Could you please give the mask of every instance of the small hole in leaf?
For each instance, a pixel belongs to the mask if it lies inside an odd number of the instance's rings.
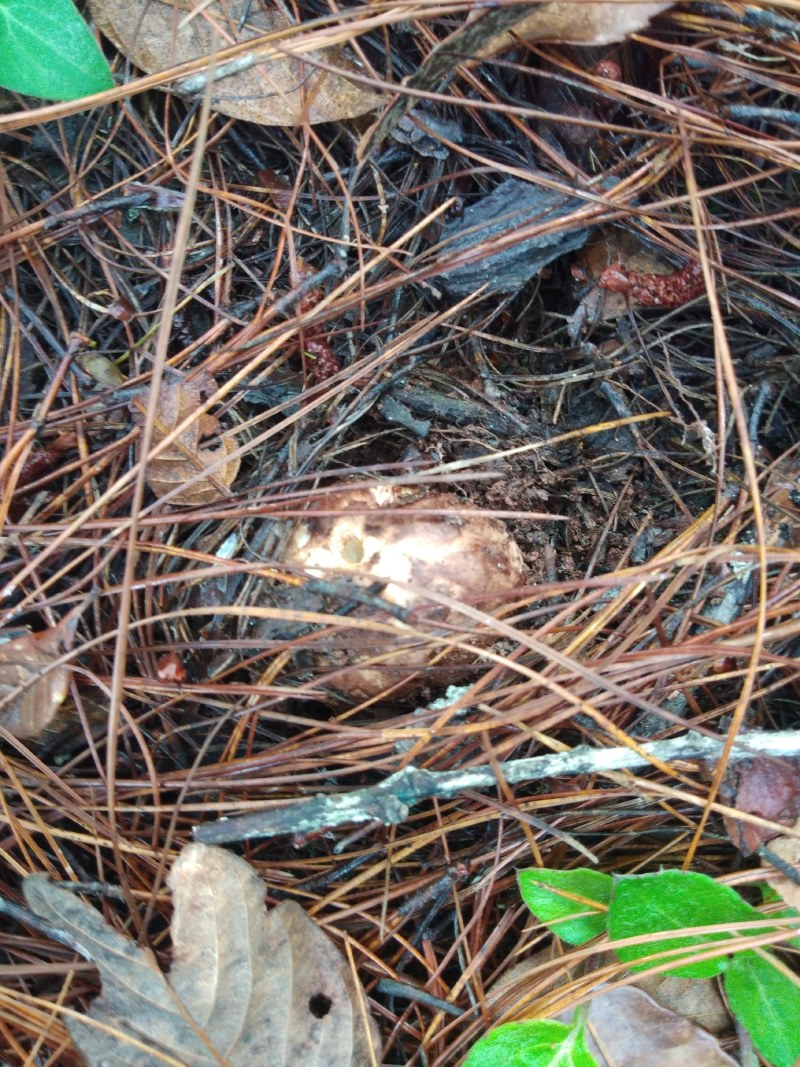
[[[309,998],[309,1009],[314,1016],[318,1019],[324,1018],[330,1012],[332,1005],[331,999],[323,993],[316,993]]]

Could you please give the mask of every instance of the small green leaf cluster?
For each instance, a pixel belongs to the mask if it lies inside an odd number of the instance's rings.
[[[675,965],[662,973],[701,980],[721,975],[729,1006],[763,1058],[775,1067],[795,1067],[800,1061],[800,982],[769,948],[724,951],[724,944],[739,936],[773,931],[785,922],[787,929],[796,929],[800,913],[789,908],[769,917],[777,926],[741,929],[742,925],[765,917],[732,889],[698,873],[668,870],[653,874],[615,878],[592,870],[563,871],[531,868],[518,874],[521,897],[540,922],[574,947],[607,933],[618,958],[636,972],[674,961]],[[570,1025],[542,1020],[508,1023],[494,1029],[472,1047],[464,1067],[547,1067],[556,1063],[565,1067],[597,1067],[584,1042],[584,1021]],[[786,942],[796,948],[800,937]]]
[[[114,85],[109,67],[90,30],[71,0],[0,0],[0,85],[15,92],[55,100],[69,100],[105,90]]]

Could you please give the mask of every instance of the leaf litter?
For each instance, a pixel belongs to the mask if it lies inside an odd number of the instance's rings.
[[[57,625],[43,631],[21,635],[0,644],[0,726],[19,739],[37,739],[56,716],[67,695],[72,675],[71,667],[66,664],[55,665],[71,647],[82,606],[69,614]]]
[[[89,0],[89,9],[98,28],[138,67],[150,74],[212,54],[216,50],[271,34],[279,34],[291,27],[289,20],[278,8],[261,0],[226,2],[195,2],[179,6],[162,0]],[[211,107],[225,115],[264,125],[291,126],[308,122],[312,124],[355,117],[373,110],[383,101],[381,95],[347,78],[347,73],[358,72],[353,51],[345,47],[331,47],[312,51],[299,58],[289,54],[289,49],[246,68],[240,67],[215,84]],[[337,68],[336,74],[319,68],[316,62]]]
[[[736,1067],[736,1061],[723,1050],[715,1037],[691,1021],[659,1005],[651,996],[639,989],[623,987],[603,991],[590,1002],[587,1021],[587,1045],[600,1067],[648,1067],[656,1062],[661,1067],[685,1067],[689,1063],[695,1067]],[[569,1011],[557,1017],[563,1021],[570,1020],[575,1012]]]
[[[595,46],[621,41],[628,35],[646,27],[651,19],[674,5],[667,2],[646,2],[622,3],[597,1],[599,2],[557,2],[541,3],[514,24],[513,33],[516,37],[529,41],[554,41]],[[478,53],[483,57],[488,57],[511,46],[514,40],[508,31],[492,36]]]
[[[682,1067],[690,1063],[695,1067],[733,1067],[735,1061],[723,1050],[719,1039],[731,1031],[731,1018],[713,980],[699,981],[661,975],[645,975],[637,978],[635,985],[614,987],[609,984],[601,985],[589,1001],[585,1022],[587,1047],[600,1067],[647,1067],[654,1063],[668,1067]],[[492,992],[505,998],[502,1004],[516,1013],[515,1002],[530,1002],[531,988],[540,982],[542,969],[557,959],[553,943],[510,969],[495,985]],[[562,988],[596,970],[602,970],[603,958],[599,953],[587,960],[571,963],[569,957],[560,957],[561,966],[553,981],[554,988]],[[575,1023],[576,1008],[570,1007],[553,1016],[555,1020],[567,1024]],[[525,1015],[533,1018],[535,1013],[526,1009]]]
[[[239,459],[230,455],[238,449],[234,438],[220,435],[220,421],[208,412],[196,418],[163,450],[147,463],[147,481],[151,489],[160,497],[170,492],[173,503],[187,505],[201,505],[229,497],[231,488],[239,469]],[[196,411],[216,389],[216,383],[210,374],[203,372],[191,377],[173,377],[162,382],[157,400],[152,446],[156,446]],[[142,424],[146,416],[146,406],[140,399],[133,402],[134,418]]]
[[[71,1036],[90,1067],[163,1067],[164,1062],[193,1067],[227,1064],[232,1067],[373,1067],[379,1061],[374,1034],[350,968],[337,949],[295,902],[286,901],[266,912],[263,883],[249,863],[222,849],[194,843],[183,848],[167,879],[173,898],[172,938],[173,962],[168,977],[161,973],[152,954],[109,927],[98,911],[40,873],[24,879],[24,896],[30,908],[82,946],[83,954],[97,964],[103,987],[84,1020],[76,1016],[66,1019]]]
[[[755,19],[779,14],[770,6],[720,12],[683,7],[639,41],[609,53],[622,75],[601,74],[594,57],[565,48],[518,48],[505,62],[462,66],[452,87],[436,79],[437,98],[408,97],[423,113],[368,170],[353,171],[353,140],[363,127],[331,131],[321,148],[284,132],[213,121],[195,229],[201,244],[185,268],[186,313],[173,336],[170,361],[181,371],[211,367],[221,382],[248,354],[276,297],[278,319],[297,317],[297,306],[280,302],[301,257],[322,273],[346,249],[353,297],[335,298],[316,319],[345,368],[336,387],[353,399],[363,386],[352,361],[378,356],[393,399],[432,420],[420,445],[418,423],[393,428],[367,388],[357,401],[299,408],[300,372],[266,404],[252,392],[235,401],[236,422],[269,429],[268,448],[254,445],[231,487],[272,507],[274,493],[299,490],[348,466],[361,477],[379,463],[422,483],[429,463],[489,463],[499,479],[458,487],[472,501],[524,511],[535,493],[570,512],[569,531],[535,530],[525,543],[529,559],[545,546],[546,604],[513,624],[568,656],[580,699],[598,704],[619,729],[649,735],[633,717],[640,697],[724,733],[752,648],[761,648],[747,720],[791,723],[797,706],[797,537],[768,550],[766,627],[757,630],[755,590],[737,577],[753,557],[753,525],[736,440],[722,411],[714,332],[702,298],[678,314],[641,313],[635,292],[600,290],[627,310],[618,328],[603,318],[573,351],[564,325],[574,305],[563,259],[514,298],[453,309],[406,274],[431,265],[428,229],[392,260],[394,245],[435,210],[448,223],[523,167],[563,176],[610,174],[624,184],[615,196],[621,223],[676,250],[665,269],[609,253],[593,280],[611,266],[655,277],[687,262],[695,241],[686,189],[681,117],[711,226],[704,225],[771,525],[784,530],[798,479],[785,470],[787,501],[778,509],[771,488],[779,457],[796,444],[797,323],[789,304],[797,264],[785,210],[793,172],[773,116],[747,135],[724,117],[737,105],[792,105],[790,37]],[[108,847],[119,841],[134,884],[146,891],[166,843],[185,838],[207,794],[228,811],[240,800],[334,794],[396,765],[401,743],[418,736],[431,772],[504,757],[539,729],[549,736],[562,706],[510,660],[442,720],[438,690],[410,726],[388,702],[334,720],[320,688],[309,703],[306,664],[292,648],[254,639],[252,569],[274,556],[275,526],[262,514],[219,522],[165,507],[136,535],[149,541],[132,589],[137,638],[126,651],[123,700],[137,730],[107,778],[90,763],[104,743],[103,720],[73,729],[69,767],[60,748],[48,781],[26,772],[30,800],[7,778],[3,788],[15,827],[4,893],[12,898],[31,863],[108,878]],[[436,1001],[406,1009],[384,999],[388,1061],[451,1067],[485,1026],[483,989],[537,937],[513,913],[508,880],[493,873],[526,847],[518,816],[487,823],[487,799],[474,794],[449,807],[445,823],[433,803],[390,832],[372,828],[338,860],[331,829],[253,850],[254,863],[285,889],[300,878],[310,901],[335,893],[342,920],[379,966],[463,1013],[442,1023]],[[147,340],[162,314],[162,265],[172,226],[162,206],[117,203],[112,214],[105,191],[139,174],[164,196],[180,198],[196,128],[192,102],[144,94],[58,129],[34,129],[3,155],[11,205],[50,242],[37,262],[28,227],[8,235],[9,262],[25,266],[8,284],[59,335],[75,318],[70,291],[82,302],[87,332],[135,381],[151,369]],[[4,543],[9,571],[48,548],[14,605],[28,612],[38,596],[69,597],[86,582],[102,594],[81,668],[107,679],[120,598],[118,528],[126,503],[106,509],[101,496],[130,463],[128,441],[98,415],[97,390],[77,374],[44,419],[36,463],[49,473]],[[599,777],[578,783],[580,806],[560,786],[511,787],[507,802],[553,803],[552,819],[579,836],[595,821],[603,870],[684,861],[694,812],[616,793]],[[58,1006],[86,996],[56,954],[20,948],[10,928],[5,996],[39,996],[7,1033],[0,1059],[74,1063]],[[18,394],[8,393],[8,441],[36,417],[43,388],[56,381],[24,316],[9,319],[10,354],[22,354]],[[446,13],[364,44],[387,80],[398,85],[458,24]],[[566,140],[540,90],[544,78],[595,108],[589,148]],[[202,588],[237,619],[159,621],[156,614],[194,604],[194,564],[215,570]],[[737,863],[717,818],[692,859],[717,873]],[[436,896],[452,850],[470,866],[469,891],[451,882]],[[594,432],[614,413],[648,419],[638,431]],[[563,841],[536,833],[544,862],[569,863]],[[29,802],[46,810],[54,847],[24,817]],[[370,278],[355,265],[356,245],[386,255]],[[557,737],[605,746],[608,735],[585,724]],[[137,309],[123,331],[108,302],[107,291]],[[121,775],[115,819],[103,817],[104,787]],[[93,212],[68,232],[61,213],[78,202]],[[345,866],[388,848],[393,857],[370,871]],[[292,360],[309,328],[286,322]],[[59,471],[55,432],[79,457]],[[188,807],[173,785],[203,774]],[[538,450],[523,465],[504,451],[534,441]],[[453,416],[445,401],[485,412],[483,419]],[[154,658],[173,644],[191,683],[181,688],[181,662]],[[714,608],[738,587],[743,590],[721,622]],[[591,679],[593,669],[613,679],[624,699]],[[206,340],[230,316],[222,349]],[[145,804],[163,786],[160,811],[151,818]],[[542,112],[556,137],[541,148]],[[428,314],[451,314],[429,337]],[[297,18],[316,18],[320,6],[300,4]],[[212,304],[208,272],[222,267]],[[464,928],[451,921],[453,904],[464,910]],[[511,106],[532,106],[520,126]],[[420,949],[408,938],[419,916]],[[186,480],[207,478],[194,462]],[[607,385],[625,404],[609,407]],[[282,181],[258,182],[269,167]],[[294,422],[280,426],[291,401]],[[73,855],[57,851],[63,834]],[[488,419],[512,419],[493,431]]]

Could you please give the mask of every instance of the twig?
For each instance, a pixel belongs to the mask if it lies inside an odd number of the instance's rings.
[[[486,43],[500,33],[509,31],[529,14],[529,8],[522,3],[483,12],[480,17],[464,25],[435,46],[414,74],[405,79],[400,89],[401,95],[387,109],[376,124],[365,136],[357,152],[359,158],[363,159],[378,148],[404,115],[408,113],[418,101],[419,95],[436,88],[451,76],[455,68],[474,57]],[[402,89],[414,91],[404,95]]]
[[[796,885],[800,887],[800,872],[790,863],[767,846],[766,844],[761,844],[756,851],[762,861],[770,864],[777,870],[787,879]]]
[[[333,796],[319,795],[290,803],[281,808],[255,812],[194,827],[194,838],[208,845],[295,833],[307,833],[351,823],[379,821],[385,824],[401,823],[407,818],[410,808],[424,800],[434,798],[449,799],[466,790],[495,788],[498,782],[492,767],[479,767],[447,772],[429,772],[410,765],[375,786]],[[644,744],[639,751],[624,747],[602,749],[580,746],[568,752],[499,763],[503,779],[512,784],[548,778],[601,773],[647,767],[653,761],[712,760],[723,751],[725,740],[687,734],[678,738]],[[731,761],[755,755],[787,756],[800,754],[800,731],[751,732],[732,750]]]
[[[764,107],[749,105],[728,105],[723,112],[730,118],[744,123],[748,121],[782,123],[795,126],[800,125],[800,114],[786,108]]]
[[[0,896],[0,914],[24,924],[34,929],[82,956],[87,956],[87,949],[66,931],[58,928],[38,916],[29,909],[14,903]]]
[[[416,987],[389,979],[384,978],[379,980],[376,986],[377,991],[391,996],[395,996],[420,1003],[453,1016],[459,1017],[464,1014],[464,1009],[434,996],[427,992]]]

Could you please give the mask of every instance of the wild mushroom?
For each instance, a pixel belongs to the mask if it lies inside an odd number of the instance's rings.
[[[387,612],[361,603],[348,617],[370,618],[396,627],[396,634],[348,627],[345,622],[328,646],[315,645],[314,658],[316,669],[336,672],[330,687],[351,700],[369,699],[391,688],[391,699],[411,697],[422,688],[449,684],[465,675],[465,668],[475,664],[476,654],[464,649],[446,649],[447,636],[484,646],[493,642],[492,633],[478,632],[465,613],[440,600],[463,601],[490,613],[504,603],[513,590],[525,584],[526,571],[520,550],[503,525],[491,517],[465,513],[469,506],[453,493],[422,493],[414,488],[379,485],[366,489],[347,488],[325,497],[294,529],[283,561],[318,578],[349,580],[362,590],[375,591],[382,600],[411,612],[409,624],[446,640],[423,640],[414,636]],[[314,509],[335,513],[314,516]]]

